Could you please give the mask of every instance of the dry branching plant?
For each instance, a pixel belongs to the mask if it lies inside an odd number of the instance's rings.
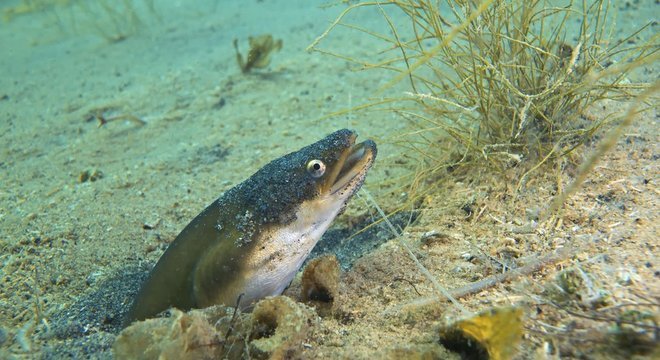
[[[649,24],[613,42],[612,10],[608,0],[567,1],[558,7],[555,2],[541,0],[475,1],[445,0],[441,1],[393,0],[378,2],[363,2],[348,7],[308,49],[340,57],[367,69],[375,68],[394,72],[394,76],[380,92],[403,80],[411,87],[404,96],[386,97],[342,112],[373,108],[395,111],[415,127],[403,143],[419,152],[427,165],[417,178],[432,179],[437,172],[444,173],[447,168],[466,164],[485,165],[501,172],[516,165],[521,169],[519,186],[523,185],[526,177],[544,164],[564,157],[591,140],[595,133],[606,124],[620,120],[616,115],[594,118],[586,113],[594,103],[604,100],[625,100],[649,87],[649,84],[632,84],[627,78],[630,72],[659,58],[658,34],[645,43],[637,43],[638,35],[648,29]],[[324,49],[319,45],[342,26],[382,41],[388,58],[375,62]],[[390,33],[380,33],[344,21],[350,13],[368,8],[380,12]],[[618,63],[628,65],[615,72],[607,72],[608,68]],[[638,112],[654,103],[648,101]]]
[[[56,24],[63,33],[93,34],[103,38],[110,43],[120,42],[146,28],[150,22],[161,22],[154,0],[24,0],[20,0],[13,6],[9,6],[2,9],[2,19],[6,22],[11,22],[15,17],[39,13],[44,13],[49,19],[47,24]]]
[[[238,39],[234,39],[233,44],[236,54],[237,62],[242,73],[247,73],[254,69],[262,69],[267,67],[270,63],[272,54],[282,49],[283,41],[280,39],[275,40],[270,33],[254,37],[250,36],[248,39],[250,48],[245,61],[239,50],[238,45]]]

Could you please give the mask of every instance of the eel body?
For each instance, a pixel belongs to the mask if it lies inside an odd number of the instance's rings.
[[[356,133],[343,128],[317,142],[270,162],[245,181],[231,189],[211,204],[190,222],[169,246],[157,263],[139,291],[125,320],[125,324],[152,317],[172,307],[184,310],[220,304],[234,306],[240,296],[240,308],[247,309],[261,298],[282,293],[334,218],[342,211],[353,194],[359,189],[376,157],[376,144],[370,140],[356,144]]]

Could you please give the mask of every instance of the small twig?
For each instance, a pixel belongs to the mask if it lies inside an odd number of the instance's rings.
[[[467,296],[475,294],[495,286],[500,283],[511,281],[519,277],[531,274],[540,270],[548,265],[552,265],[567,259],[578,250],[576,249],[562,248],[550,254],[543,256],[532,261],[528,264],[519,268],[503,273],[491,276],[482,280],[464,286],[447,292],[452,298],[457,299],[463,298]],[[409,305],[420,306],[426,306],[439,303],[440,298],[436,297],[431,297],[427,298],[420,298],[404,304],[401,304],[389,309],[386,312],[396,311],[401,308]]]
[[[640,307],[659,307],[660,309],[660,303],[630,303],[626,304],[620,304],[614,305],[599,309],[599,310],[604,311],[608,311],[625,307],[633,307],[631,306]]]
[[[306,49],[307,52],[310,52],[314,50],[319,51],[316,47],[331,31],[333,29],[340,23],[344,16],[345,16],[354,9],[360,7],[367,6],[371,6],[381,4],[378,2],[367,2],[361,3],[353,4],[343,10],[341,14],[332,22],[328,28],[309,45]]]
[[[476,214],[478,215],[474,217],[472,221],[472,223],[476,223],[479,218],[481,217],[484,212],[488,207],[488,204],[487,204],[482,207],[482,209]]]
[[[233,314],[228,326],[227,332],[226,332],[223,340],[219,339],[217,333],[215,334],[216,339],[210,343],[202,344],[198,344],[198,346],[205,346],[209,347],[220,346],[220,352],[224,352],[224,348],[228,341],[228,339],[232,332],[234,323],[236,318],[239,311],[239,306],[242,296],[243,298],[244,293],[241,293],[237,299],[236,305],[235,305]],[[225,317],[215,323],[215,327],[217,327],[219,322]]]
[[[224,347],[228,340],[232,332],[234,323],[236,318],[239,311],[239,308],[240,302],[245,293],[241,293],[238,297],[235,305],[234,310],[232,317],[228,326],[227,332],[225,334],[224,339],[221,343],[221,351],[224,351]]]
[[[421,294],[417,289],[415,285],[411,280],[401,277],[396,277],[391,280],[393,281],[404,281],[411,285],[415,291],[420,297],[421,295]]]
[[[655,332],[660,332],[660,327],[657,325],[649,325],[637,322],[626,320],[619,318],[614,318],[606,316],[590,315],[586,314],[582,314],[568,309],[554,302],[550,301],[549,304],[558,309],[564,311],[570,315],[578,317],[597,321],[612,322],[619,324],[623,324],[635,326],[642,328],[653,330]]]
[[[110,117],[106,117],[102,114],[98,114],[94,116],[99,122],[99,128],[113,121],[126,120],[132,122],[137,125],[142,126],[148,124],[143,120],[136,116],[131,114],[126,114],[118,115]]]
[[[408,70],[410,69],[410,64],[403,45],[400,40],[399,36],[394,25],[391,20],[387,15],[387,14],[383,9],[380,3],[376,3],[378,8],[388,24],[396,40],[396,45],[400,50],[405,63]],[[411,87],[414,93],[418,92],[415,86],[412,73],[409,70],[408,75]]]
[[[491,276],[476,282],[471,283],[467,285],[451,291],[452,295],[457,298],[460,298],[477,293],[494,286],[500,283],[510,281],[521,276],[528,275],[540,270],[546,266],[568,259],[574,250],[566,247],[536,259],[530,263],[519,268],[513,269],[507,272]]]

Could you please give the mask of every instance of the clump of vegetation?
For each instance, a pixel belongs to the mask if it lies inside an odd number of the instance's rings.
[[[98,1],[78,0],[74,0],[75,7],[72,10],[72,18],[73,22],[80,21],[84,27],[93,29],[99,35],[111,43],[121,42],[130,36],[135,34],[141,29],[145,27],[145,23],[149,17],[159,19],[153,0],[130,0],[110,1],[104,0]],[[77,14],[80,19],[75,19]]]
[[[598,309],[608,305],[611,299],[608,293],[604,290],[596,285],[587,273],[578,267],[577,268],[564,270],[557,275],[555,281],[550,283],[545,292],[546,297],[555,303],[563,305],[574,304],[586,308]]]
[[[447,0],[437,2],[417,0],[394,0],[387,2],[366,2],[349,6],[330,27],[308,49],[341,57],[366,68],[384,69],[397,73],[385,88],[405,79],[411,89],[406,95],[382,99],[358,108],[387,105],[418,128],[410,134],[421,135],[423,140],[411,139],[407,144],[418,150],[430,164],[422,176],[426,177],[451,165],[471,163],[487,164],[500,171],[522,163],[528,172],[553,159],[561,158],[589,141],[601,127],[617,119],[613,116],[598,118],[589,116],[586,112],[597,101],[626,99],[647,87],[643,84],[631,84],[626,78],[631,70],[658,58],[657,34],[648,43],[638,44],[636,38],[648,25],[619,40],[612,42],[611,11],[607,0],[568,2],[560,8],[545,0],[471,1]],[[319,48],[320,42],[340,25],[376,37],[389,49],[383,53],[396,55],[374,63]],[[390,30],[387,35],[342,21],[353,10],[373,7],[381,13]],[[618,62],[627,65],[605,76],[597,76]],[[447,158],[447,147],[455,152]]]
[[[21,0],[13,6],[4,7],[2,11],[2,18],[4,22],[10,22],[16,17],[41,11],[45,11],[55,6],[68,6],[71,0]]]
[[[281,39],[275,40],[270,33],[258,36],[248,38],[250,48],[247,56],[247,60],[244,59],[238,48],[238,40],[234,39],[233,43],[236,53],[237,62],[242,72],[246,73],[250,72],[253,68],[260,69],[267,67],[270,63],[272,54],[277,51],[281,50],[283,43]]]
[[[19,16],[34,14],[43,12],[52,17],[54,22],[65,32],[72,31],[85,34],[92,32],[111,43],[122,41],[144,28],[151,18],[160,21],[160,17],[157,11],[153,0],[21,0],[16,5],[3,9],[2,14],[3,21],[8,22]]]

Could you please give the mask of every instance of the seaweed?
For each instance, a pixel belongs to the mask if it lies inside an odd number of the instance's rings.
[[[48,10],[59,5],[61,7],[69,5],[71,0],[22,0],[14,6],[5,7],[2,11],[2,18],[4,22],[10,22],[15,18],[21,16],[43,11]]]
[[[621,120],[618,114],[594,118],[587,113],[593,105],[604,100],[627,100],[647,90],[655,91],[657,86],[631,83],[627,76],[633,71],[660,58],[657,33],[646,42],[637,43],[636,39],[653,25],[645,25],[619,40],[612,40],[612,13],[606,0],[570,2],[562,8],[544,0],[474,1],[447,0],[436,2],[415,0],[395,0],[387,2],[362,2],[347,7],[329,27],[307,49],[344,59],[364,69],[385,70],[395,75],[375,94],[381,96],[378,100],[333,113],[329,117],[365,109],[393,111],[414,126],[403,145],[419,153],[423,169],[414,176],[412,188],[424,183],[461,166],[487,167],[503,173],[514,166],[521,170],[516,189],[522,189],[530,175],[547,164],[559,163],[592,140],[603,127]],[[373,37],[386,48],[376,62],[350,56],[321,48],[321,42],[341,27]],[[345,22],[345,18],[355,10],[373,8],[382,15],[388,34]],[[410,90],[403,96],[383,96],[384,91],[405,80]],[[653,106],[654,93],[644,95],[644,106],[636,105],[635,114]]]
[[[280,39],[275,40],[269,33],[255,37],[249,37],[248,40],[250,48],[247,56],[247,60],[244,59],[238,48],[238,39],[234,39],[233,43],[236,53],[237,62],[243,74],[250,72],[253,68],[260,69],[267,67],[270,63],[272,54],[277,51],[281,50],[284,42]]]
[[[147,20],[150,16],[160,22],[153,0],[124,0],[118,1],[104,0],[98,1],[74,0],[74,6],[71,10],[71,15],[74,28],[79,20],[80,21],[84,31],[91,28],[96,34],[111,43],[120,42],[137,33],[146,26]],[[79,15],[78,20],[74,18]]]
[[[72,32],[82,34],[93,33],[112,43],[120,42],[144,29],[152,19],[158,22],[162,20],[157,11],[153,0],[100,0],[96,1],[84,0],[21,0],[17,5],[3,9],[2,16],[4,22],[9,22],[19,16],[37,13],[45,13],[54,18],[50,19],[55,22],[64,33]]]

